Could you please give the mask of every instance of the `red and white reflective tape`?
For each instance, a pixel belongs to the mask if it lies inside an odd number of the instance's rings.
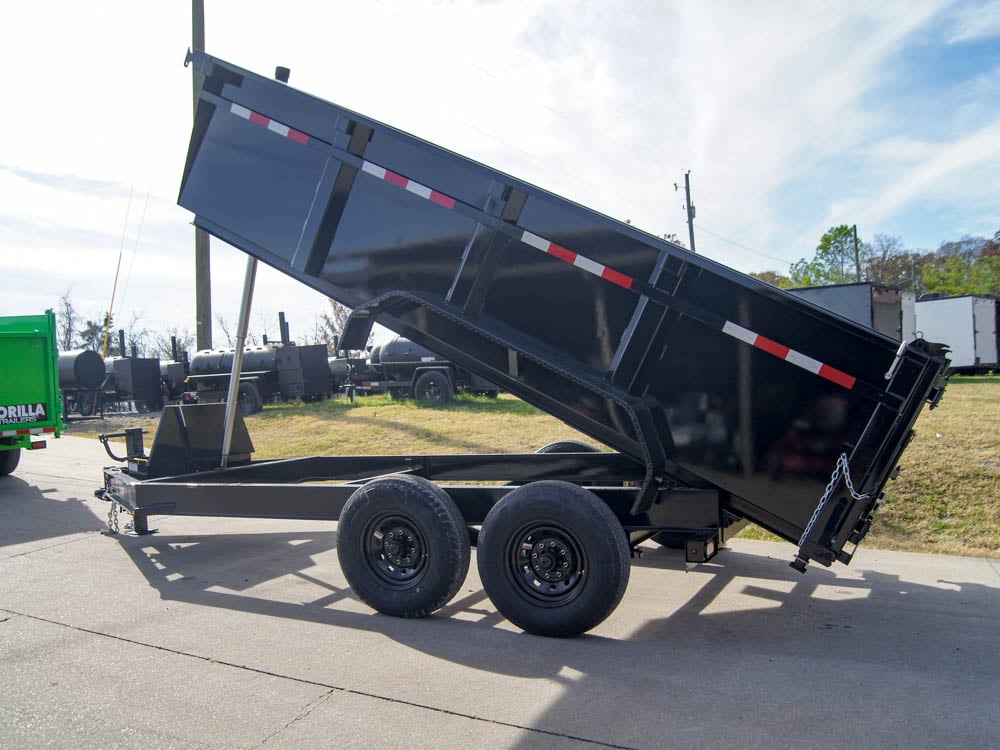
[[[847,389],[853,389],[857,379],[841,371],[754,332],[730,321],[726,321],[722,329],[727,334],[756,348],[760,349],[823,378],[835,383]]]
[[[362,161],[362,171],[379,179],[383,180],[425,199],[429,200],[450,210],[454,208],[456,202],[453,198],[368,161]]]
[[[41,434],[46,433],[52,433],[56,432],[56,427],[46,427],[44,428],[30,428],[4,431],[0,432],[0,437],[5,438],[10,437]]]
[[[524,231],[521,238],[522,242],[573,265],[581,269],[626,289],[631,289],[635,279],[559,245],[527,231]]]
[[[235,103],[231,103],[231,112],[244,119],[261,126],[279,135],[290,139],[304,145],[308,144],[309,140],[309,136],[288,126],[267,117]]]

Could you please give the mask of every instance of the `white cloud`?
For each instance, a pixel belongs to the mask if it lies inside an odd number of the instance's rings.
[[[993,122],[977,131],[926,151],[908,168],[899,173],[893,185],[873,201],[863,206],[856,205],[849,208],[848,212],[867,224],[877,226],[904,206],[919,200],[956,200],[987,203],[996,211],[1000,197],[996,179],[996,164],[1000,162],[1000,117]],[[836,223],[836,217],[831,217],[831,223]],[[1000,221],[995,214],[993,220]]]
[[[950,19],[950,35],[947,41],[952,44],[972,41],[1000,36],[1000,0],[987,0],[983,2],[965,2],[956,4]]]
[[[871,91],[893,90],[902,102],[911,96],[892,61],[913,38],[943,33],[954,42],[995,33],[998,3],[980,4],[972,15],[944,0],[877,3],[671,3],[649,0],[612,5],[591,0],[485,3],[472,0],[339,4],[214,0],[206,5],[208,51],[264,75],[280,64],[292,67],[291,85],[346,106],[649,231],[687,237],[681,198],[672,188],[690,168],[699,225],[743,245],[790,262],[810,253],[833,217],[872,226],[933,195],[955,210],[955,228],[988,221],[989,167],[996,175],[994,72],[984,71],[955,96],[964,126],[944,138],[932,138],[898,116],[890,102],[871,101]],[[153,190],[127,295],[152,318],[193,328],[191,216],[174,205],[190,127],[191,80],[181,64],[190,39],[189,5],[128,3],[106,2],[100,15],[81,3],[23,4],[7,9],[6,26],[24,31],[6,39],[5,58],[18,63],[4,83],[10,106],[0,142],[0,260],[26,277],[36,259],[45,256],[48,275],[32,275],[30,286],[0,280],[0,293],[33,310],[43,292],[52,306],[69,285],[100,307],[129,213],[129,250],[147,185]],[[284,310],[302,330],[325,303],[318,294],[262,268],[255,305]],[[216,311],[235,317],[244,256],[216,242],[212,263]],[[702,232],[698,250],[742,270],[780,265]],[[794,218],[779,196],[790,185],[811,185],[810,203]],[[865,167],[848,179],[831,168],[843,159]]]

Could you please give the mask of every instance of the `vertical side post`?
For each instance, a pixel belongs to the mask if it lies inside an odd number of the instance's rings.
[[[199,350],[212,348],[211,276],[210,267],[210,239],[206,230],[195,227],[195,292],[196,314],[196,341]],[[205,51],[204,0],[192,0],[192,51]],[[196,114],[204,78],[201,74],[193,72],[193,107]]]
[[[256,273],[257,259],[248,255],[235,344],[236,348],[234,354],[227,397],[224,429],[220,465],[222,469],[227,467],[231,444],[235,418],[235,410],[238,406],[238,395],[239,383],[242,370],[244,348],[246,339]]]

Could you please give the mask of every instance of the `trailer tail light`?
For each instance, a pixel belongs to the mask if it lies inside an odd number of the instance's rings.
[[[47,447],[47,441],[43,441],[33,442],[30,445],[29,450],[38,450],[43,449]]]
[[[712,558],[718,551],[717,540],[714,536],[708,539],[690,539],[686,542],[685,549],[685,561],[688,563],[701,563],[706,562]]]

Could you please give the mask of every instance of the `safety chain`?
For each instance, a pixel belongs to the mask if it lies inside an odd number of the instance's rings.
[[[106,532],[107,535],[116,535],[120,532],[118,514],[118,503],[111,499],[108,515],[108,528]]]
[[[861,494],[856,491],[851,477],[847,453],[841,453],[836,466],[822,498],[816,508],[799,541],[800,547],[804,544],[827,505],[842,474],[844,478],[845,484],[852,497],[856,501],[865,501],[871,498],[871,494]]]

